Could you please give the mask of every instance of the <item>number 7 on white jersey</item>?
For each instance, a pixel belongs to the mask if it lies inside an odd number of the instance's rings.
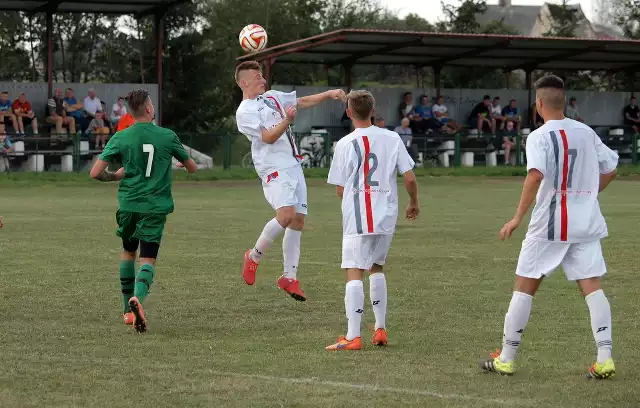
[[[142,148],[144,153],[148,153],[148,159],[146,169],[145,177],[150,177],[152,169],[154,153],[154,146],[151,144],[143,144]]]

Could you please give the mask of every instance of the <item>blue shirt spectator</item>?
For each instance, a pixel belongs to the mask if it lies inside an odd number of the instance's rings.
[[[428,99],[426,95],[422,95],[420,98],[420,104],[416,105],[414,108],[415,115],[416,114],[422,118],[433,118],[434,114],[433,116],[432,106],[428,103]]]
[[[511,105],[507,106],[502,110],[503,117],[504,116],[508,118],[513,118],[518,116],[518,108]]]
[[[82,108],[82,104],[78,104],[77,100],[74,95],[74,91],[70,88],[66,90],[64,102],[66,106],[68,115],[73,117],[76,119],[82,119],[83,117]]]

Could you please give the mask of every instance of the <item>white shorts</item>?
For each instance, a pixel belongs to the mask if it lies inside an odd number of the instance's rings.
[[[602,252],[601,244],[599,240],[581,243],[564,243],[528,240],[523,241],[516,271],[516,275],[536,279],[551,275],[556,268],[561,265],[568,280],[572,281],[603,276],[606,272],[606,267]]]
[[[297,213],[307,215],[307,189],[303,171],[301,166],[295,166],[287,169],[277,171],[265,177],[262,181],[263,189],[265,197],[273,209],[277,210],[282,207],[295,206]]]
[[[390,248],[393,235],[367,235],[343,237],[342,250],[342,260],[341,269],[354,268],[366,270],[370,270],[374,264],[380,265],[384,265],[388,253]]]

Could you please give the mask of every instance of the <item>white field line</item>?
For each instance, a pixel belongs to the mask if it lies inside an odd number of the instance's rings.
[[[242,378],[284,383],[291,384],[302,384],[350,389],[371,392],[393,393],[398,394],[421,396],[429,397],[446,400],[456,400],[479,401],[510,405],[517,405],[521,406],[526,405],[524,401],[520,401],[497,399],[478,397],[462,394],[443,394],[426,390],[420,390],[404,388],[386,387],[368,384],[356,384],[341,382],[323,380],[318,378],[293,378],[265,375],[240,373],[220,371],[211,371],[210,373],[216,376]]]

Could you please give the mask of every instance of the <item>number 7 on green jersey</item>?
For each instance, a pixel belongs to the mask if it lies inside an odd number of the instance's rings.
[[[153,164],[154,152],[154,146],[151,144],[144,144],[142,145],[143,151],[144,153],[148,153],[148,157],[146,170],[145,177],[150,177],[152,169]]]

